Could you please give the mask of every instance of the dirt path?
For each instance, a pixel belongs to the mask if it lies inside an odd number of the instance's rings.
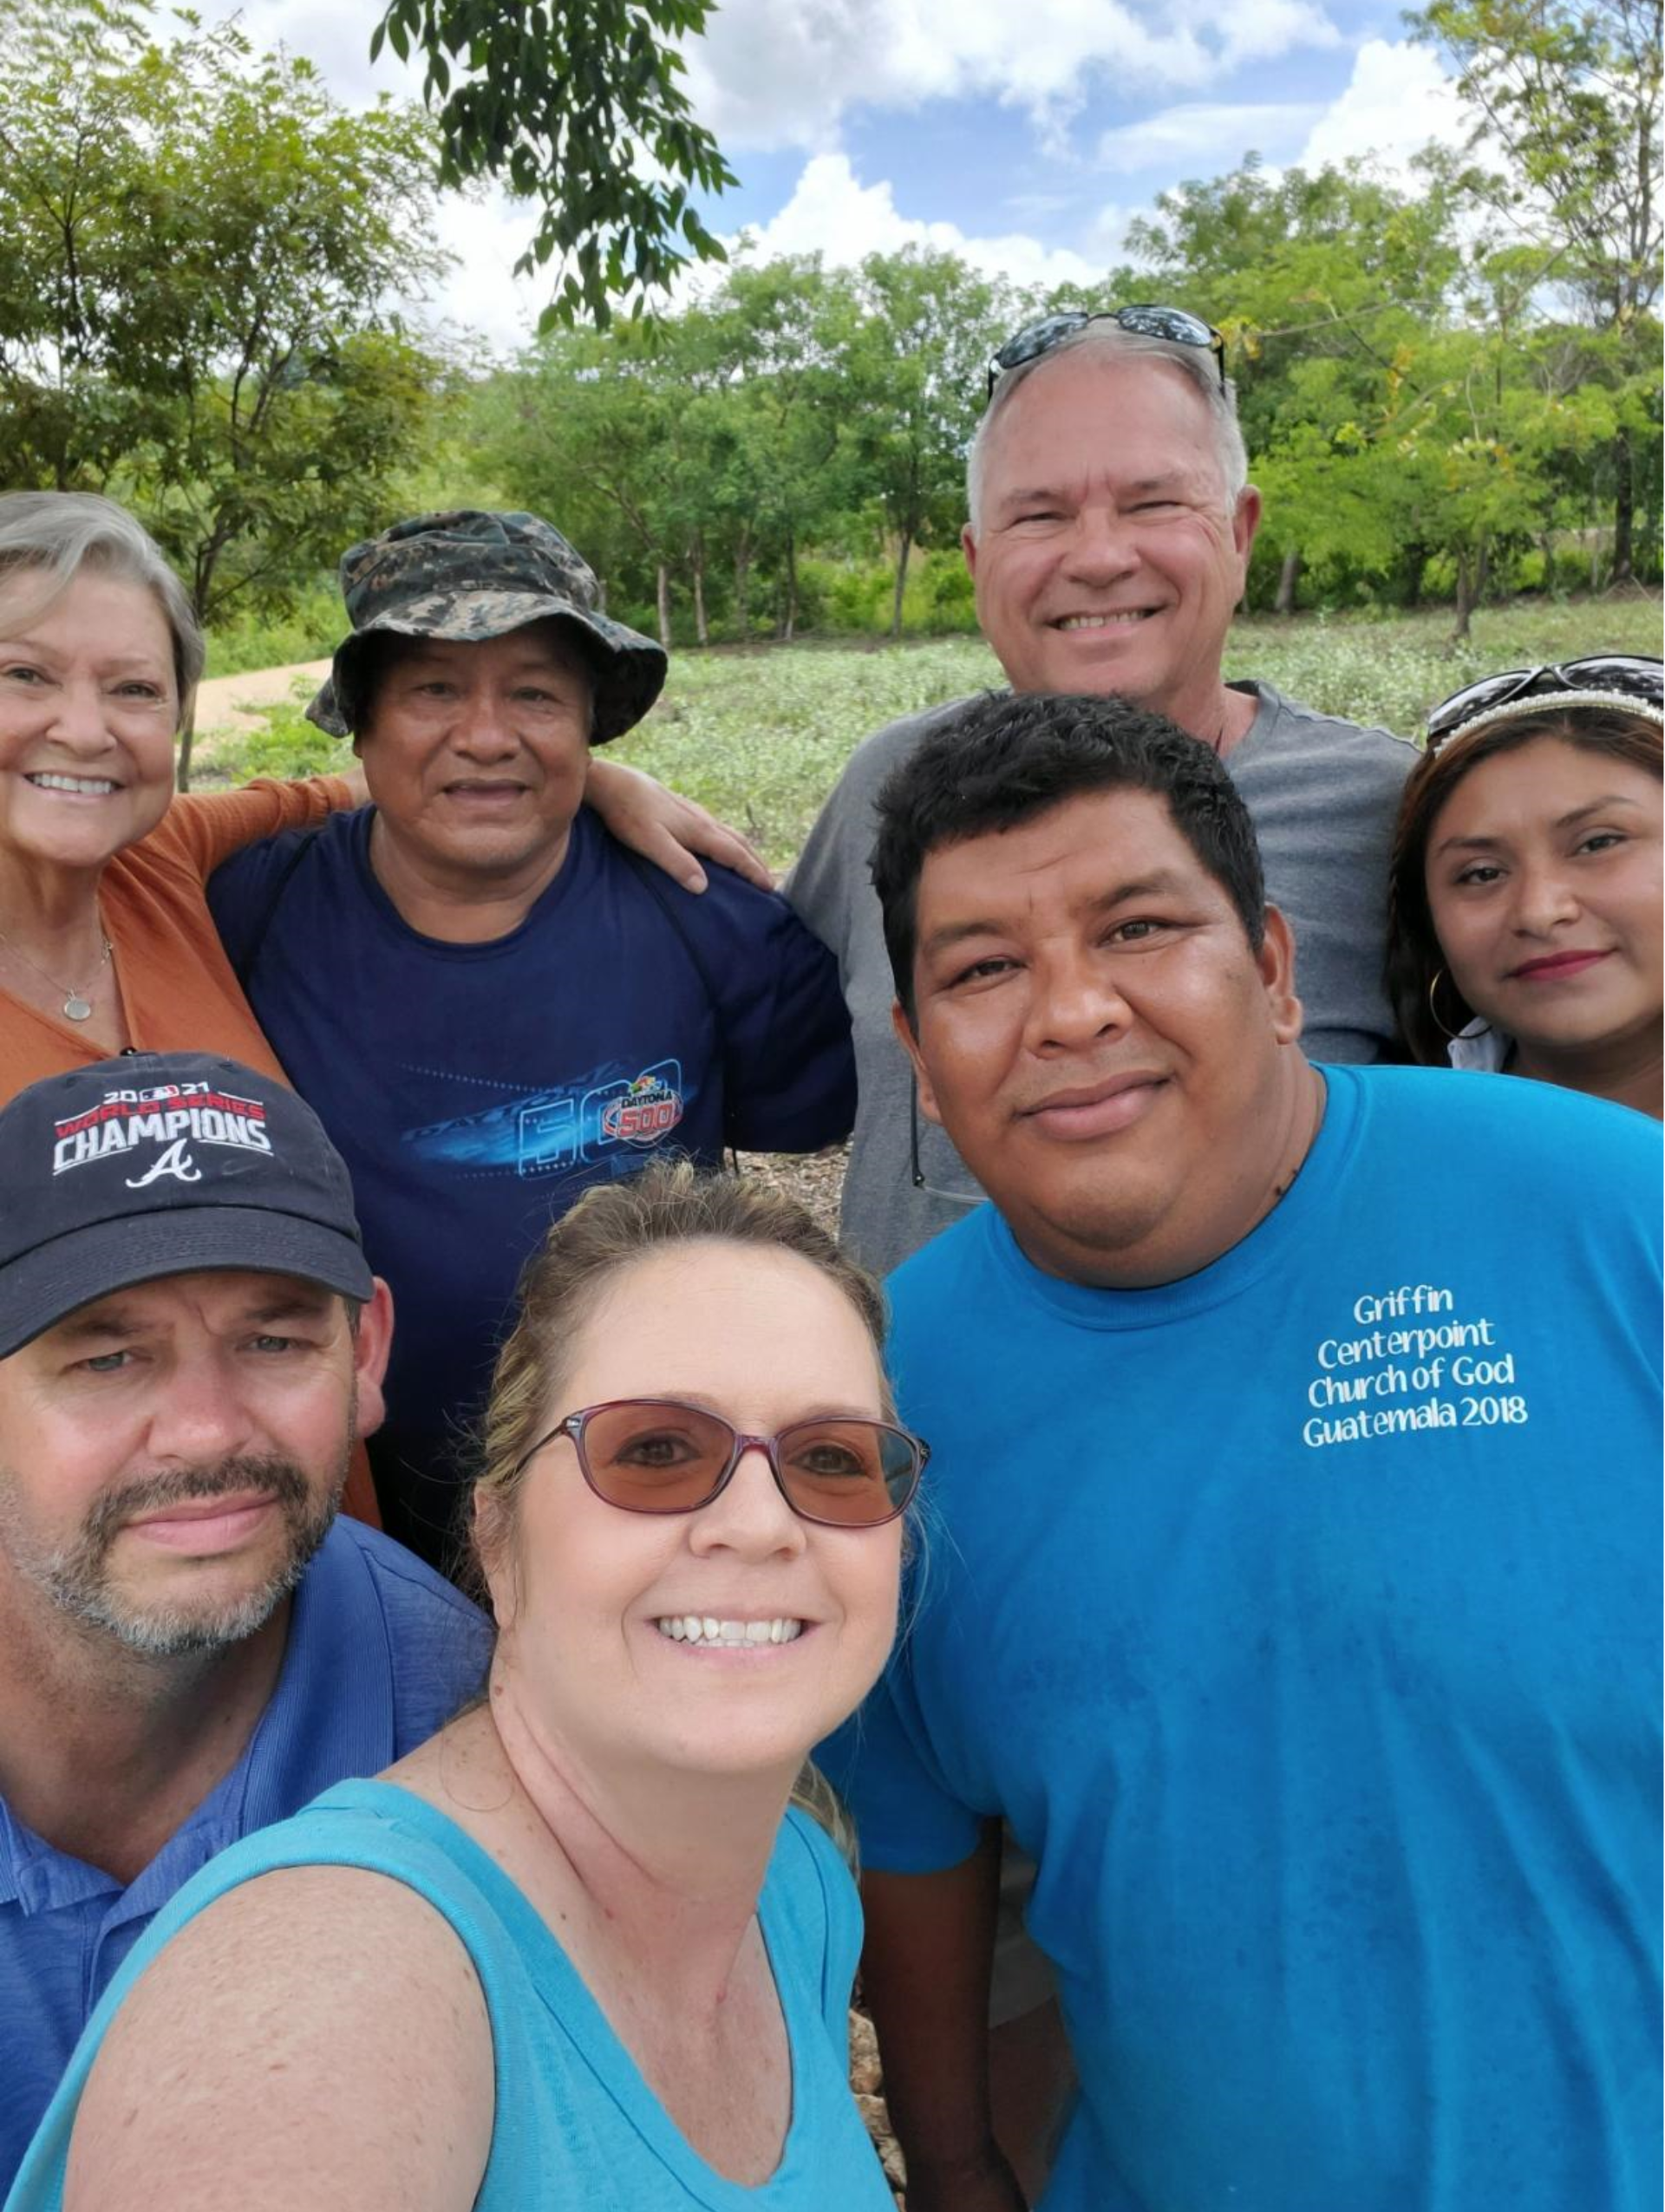
[[[304,678],[316,686],[330,672],[330,662],[326,659],[206,680],[198,687],[196,728],[199,738],[239,733],[258,725],[258,714],[245,711],[286,701],[291,696],[292,687]]]

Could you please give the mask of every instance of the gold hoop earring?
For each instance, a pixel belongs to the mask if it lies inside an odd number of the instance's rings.
[[[1450,1041],[1455,1041],[1465,1034],[1465,1030],[1454,1031],[1448,1028],[1440,1016],[1435,1002],[1435,995],[1440,982],[1446,979],[1446,972],[1443,966],[1435,970],[1429,985],[1427,994],[1428,1008],[1432,1021],[1441,1034]],[[1487,1021],[1481,1029],[1473,1033],[1476,1036],[1491,1033],[1491,1024]]]

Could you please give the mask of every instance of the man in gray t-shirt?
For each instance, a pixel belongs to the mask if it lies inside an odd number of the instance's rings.
[[[1268,892],[1294,928],[1309,1056],[1355,1062],[1382,1058],[1393,1038],[1381,980],[1388,859],[1400,791],[1414,752],[1386,732],[1314,714],[1261,683],[1224,683],[1222,656],[1259,515],[1229,387],[1209,346],[1135,335],[1107,316],[1083,325],[1001,376],[971,451],[964,551],[976,582],[979,623],[1016,690],[1121,694],[1166,714],[1223,754],[1247,803],[1260,839]],[[867,1266],[887,1272],[983,1196],[943,1132],[917,1112],[906,1060],[891,1030],[891,978],[868,872],[875,796],[885,776],[950,707],[895,721],[861,746],[822,811],[787,888],[797,912],[837,956],[852,1019],[860,1095],[841,1215],[845,1239]]]

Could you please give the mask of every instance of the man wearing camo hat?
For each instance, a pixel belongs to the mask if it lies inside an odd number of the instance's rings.
[[[558,530],[530,513],[462,511],[419,516],[348,551],[340,571],[351,629],[309,714],[359,753],[373,805],[240,853],[213,878],[210,900],[229,953],[274,1048],[349,1162],[371,1263],[391,1282],[402,1320],[373,1465],[386,1527],[430,1559],[446,1555],[463,1471],[458,1444],[483,1396],[520,1266],[545,1230],[591,1183],[630,1172],[668,1147],[715,1162],[723,1146],[802,1152],[846,1134],[855,1103],[848,1025],[833,961],[777,897],[718,871],[699,898],[637,861],[582,805],[590,753],[639,721],[660,692],[667,662],[659,646],[599,612],[595,577]]]

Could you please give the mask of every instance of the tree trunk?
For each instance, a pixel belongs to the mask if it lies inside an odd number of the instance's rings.
[[[736,623],[741,642],[748,641],[750,632],[749,598],[749,579],[751,558],[751,544],[749,530],[742,528],[738,538],[735,555],[735,595]]]
[[[1297,547],[1286,551],[1283,560],[1275,602],[1275,613],[1281,617],[1291,617],[1295,611],[1296,592],[1303,558]]]
[[[896,572],[891,636],[894,639],[899,639],[902,630],[904,596],[911,543],[911,537],[906,532],[902,534]]]
[[[696,541],[691,558],[692,588],[697,643],[702,648],[708,646],[709,639],[704,591],[704,549],[702,541]]]
[[[1458,556],[1454,622],[1452,635],[1453,642],[1466,640],[1470,634],[1471,617],[1474,602],[1472,570],[1468,553],[1466,550]]]
[[[656,567],[656,604],[659,642],[668,654],[671,646],[669,572],[667,564],[662,560]]]
[[[793,641],[798,603],[794,536],[788,531],[786,545],[785,591],[782,626],[782,641],[789,643]]]
[[[1612,584],[1629,584],[1634,578],[1633,551],[1635,501],[1631,441],[1629,430],[1620,430],[1614,442],[1615,490]]]
[[[182,793],[189,791],[195,726],[196,701],[194,694],[182,721],[179,737],[179,748],[176,769],[176,788]]]
[[[193,611],[201,631],[206,634],[212,578],[229,533],[219,521],[208,540],[198,548],[193,566]],[[194,739],[196,701],[194,695],[180,726],[175,786],[181,793],[189,790]]]

